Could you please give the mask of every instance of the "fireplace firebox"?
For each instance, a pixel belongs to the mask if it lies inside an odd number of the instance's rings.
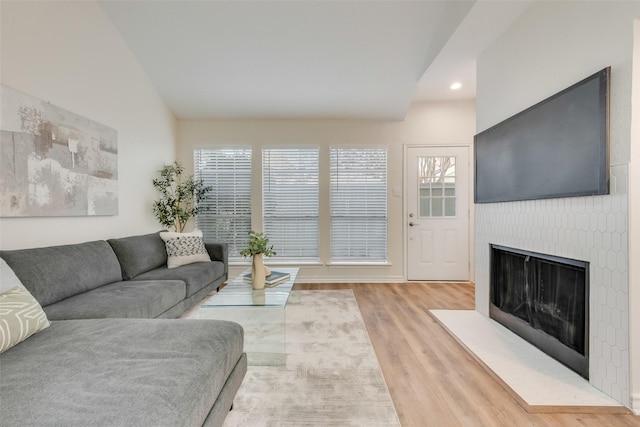
[[[491,245],[490,317],[587,379],[589,375],[588,352],[589,336],[589,285],[588,262],[548,255],[495,245]]]

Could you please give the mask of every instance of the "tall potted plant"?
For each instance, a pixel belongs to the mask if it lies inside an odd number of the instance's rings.
[[[245,257],[252,256],[252,283],[253,289],[263,289],[265,285],[265,281],[266,275],[264,263],[264,256],[268,257],[276,255],[272,245],[268,246],[269,240],[262,232],[257,232],[253,231],[249,231],[250,239],[247,247],[240,252],[241,256]]]
[[[182,233],[188,221],[195,216],[203,209],[199,203],[205,198],[206,194],[212,190],[212,186],[205,186],[202,180],[195,180],[192,174],[184,178],[184,168],[177,160],[173,164],[165,165],[159,172],[160,177],[153,180],[153,186],[160,192],[161,198],[153,202],[153,211],[159,223],[166,227]]]

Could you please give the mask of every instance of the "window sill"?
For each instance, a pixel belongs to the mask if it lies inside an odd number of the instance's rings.
[[[286,267],[287,266],[294,266],[298,267],[307,266],[320,266],[325,265],[319,261],[311,261],[307,260],[301,261],[282,261],[270,260],[267,257],[264,261],[265,265],[269,267],[278,266]],[[251,267],[251,261],[240,262],[229,262],[229,267]]]
[[[366,262],[368,261],[358,262],[353,261],[337,262],[337,261],[325,263],[319,261],[308,261],[310,260],[298,261],[293,260],[287,261],[281,261],[269,260],[267,257],[264,264],[270,267],[276,266],[280,266],[284,267],[291,266],[301,267],[308,266],[312,267],[325,266],[332,268],[351,268],[356,267],[377,268],[387,268],[392,266],[392,263],[388,262]],[[234,261],[229,263],[230,267],[251,267],[251,261]]]
[[[389,262],[369,262],[365,261],[361,262],[348,261],[342,262],[335,261],[324,264],[327,266],[330,267],[383,267],[389,267],[393,264]]]

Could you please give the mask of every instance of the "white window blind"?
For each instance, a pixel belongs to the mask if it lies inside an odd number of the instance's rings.
[[[318,166],[319,156],[318,148],[265,148],[262,153],[263,163],[263,229],[273,245],[279,259],[288,259],[317,261],[319,254],[318,210],[319,188]]]
[[[201,204],[207,208],[199,213],[196,219],[196,227],[203,231],[205,239],[228,242],[229,258],[237,260],[243,259],[239,253],[248,243],[251,226],[251,148],[221,149],[202,149],[194,150],[194,178],[203,180],[205,185],[212,186],[212,190]]]
[[[331,169],[330,176],[331,226],[331,262],[387,262],[387,149],[361,148],[355,149],[331,148],[330,155]]]

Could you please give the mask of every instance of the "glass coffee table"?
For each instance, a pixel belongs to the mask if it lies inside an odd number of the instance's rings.
[[[253,290],[251,283],[243,277],[250,269],[245,271],[229,283],[222,289],[203,303],[197,313],[198,318],[235,321],[244,327],[244,347],[250,365],[276,366],[286,364],[286,305],[299,270],[298,268],[273,268],[274,271],[288,273],[290,278],[271,287],[266,287],[262,290]]]

